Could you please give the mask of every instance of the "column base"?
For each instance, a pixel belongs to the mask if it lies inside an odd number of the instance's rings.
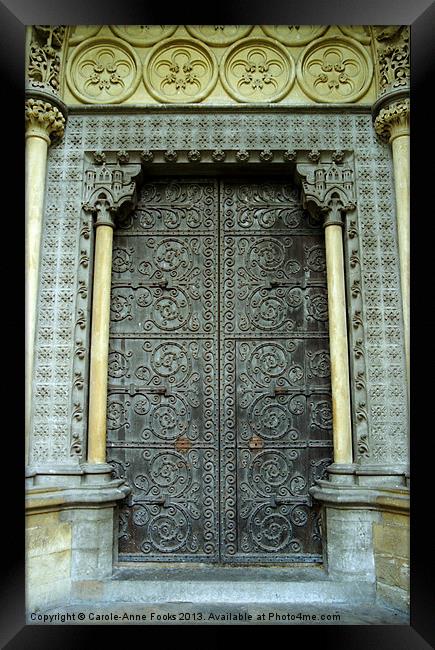
[[[404,610],[403,603],[409,601],[408,575],[409,571],[409,544],[408,535],[410,496],[406,471],[396,469],[397,474],[387,477],[385,467],[339,466],[335,464],[328,468],[329,480],[319,480],[310,490],[311,496],[322,504],[323,529],[325,564],[331,580],[367,581],[375,584],[379,598],[385,600],[385,593],[398,595],[395,601],[390,598],[390,605]],[[383,484],[389,478],[391,484]]]
[[[63,602],[69,602],[74,582],[81,581],[100,581],[112,575],[114,555],[116,551],[116,536],[114,528],[114,515],[116,504],[129,494],[130,489],[122,479],[111,479],[112,466],[105,464],[95,466],[85,465],[79,467],[45,469],[45,474],[35,469],[29,471],[28,481],[33,483],[26,491],[26,598],[28,611],[33,611]]]

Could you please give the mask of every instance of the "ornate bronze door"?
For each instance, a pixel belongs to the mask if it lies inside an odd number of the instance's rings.
[[[279,562],[322,560],[318,515],[307,490],[331,461],[331,407],[324,241],[322,227],[301,208],[298,192],[287,182],[162,178],[145,183],[135,212],[119,224],[114,234],[108,412],[108,458],[117,476],[127,478],[132,490],[119,515],[119,559],[124,561]]]

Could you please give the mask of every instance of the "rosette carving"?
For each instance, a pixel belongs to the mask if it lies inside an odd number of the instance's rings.
[[[228,49],[222,60],[220,71],[222,82],[228,93],[238,101],[247,102],[269,101],[274,103],[286,95],[294,82],[295,77],[293,61],[286,49],[273,40],[254,38],[249,38],[238,42]]]
[[[27,98],[25,105],[25,110],[26,130],[34,128],[39,129],[43,129],[52,140],[63,136],[66,122],[65,118],[59,109],[48,102],[39,99]]]
[[[73,94],[81,101],[87,103],[120,103],[126,100],[137,88],[140,78],[140,61],[135,51],[122,41],[109,38],[87,40],[77,47],[68,65],[67,80]]]
[[[204,46],[192,40],[186,39],[174,39],[161,42],[152,49],[148,57],[144,70],[144,80],[150,94],[158,100],[165,102],[198,102],[205,98],[213,89],[217,80],[217,67],[214,54]]]
[[[307,46],[299,58],[297,69],[298,80],[305,93],[314,100],[320,102],[354,102],[364,95],[368,89],[373,75],[373,67],[367,52],[360,44],[353,40],[345,37],[324,37]]]
[[[224,46],[229,45],[238,40],[248,35],[252,29],[252,26],[228,25],[190,25],[185,27],[192,36],[199,39],[212,46]]]
[[[325,33],[329,26],[321,25],[268,25],[266,26],[262,26],[263,31],[269,36],[279,41],[285,45],[293,46],[304,45],[321,36]]]
[[[111,26],[111,30],[120,38],[135,46],[148,46],[153,45],[162,40],[171,36],[176,30],[178,26],[170,25],[119,25],[115,26]]]

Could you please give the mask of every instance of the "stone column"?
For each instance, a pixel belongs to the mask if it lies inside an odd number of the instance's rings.
[[[329,328],[329,335],[331,366],[331,377],[333,428],[334,464],[349,465],[353,462],[351,421],[347,326],[346,321],[346,301],[344,273],[342,230],[342,220],[338,209],[338,205],[334,205],[324,221],[328,296]]]
[[[301,161],[297,166],[297,172],[302,184],[302,196],[304,207],[313,212],[324,216],[326,262],[327,278],[330,356],[331,362],[331,376],[334,466],[339,472],[347,471],[353,463],[353,452],[351,416],[348,337],[347,331],[345,277],[342,230],[343,223],[342,214],[355,209],[353,172],[352,167],[345,160],[344,151],[337,151],[325,156],[326,160],[321,161],[321,155],[316,149],[307,154],[308,162]]]
[[[93,295],[90,371],[89,414],[88,449],[88,464],[106,464],[106,426],[109,340],[110,308],[113,230],[114,222],[105,203],[98,203],[97,207],[98,213],[96,224]]]
[[[384,142],[391,143],[392,149],[396,203],[396,212],[398,239],[404,330],[407,371],[409,387],[409,290],[410,283],[409,268],[410,246],[410,186],[409,182],[410,174],[409,154],[410,150],[409,116],[410,108],[410,102],[408,98],[402,98],[379,110],[374,124],[376,132]],[[382,103],[386,103],[384,98]]]
[[[95,243],[90,362],[89,407],[87,462],[89,471],[102,474],[111,471],[111,466],[106,463],[106,431],[109,337],[113,232],[115,215],[121,211],[132,209],[136,199],[136,180],[141,170],[140,164],[128,164],[129,155],[124,152],[109,154],[94,152],[94,159],[97,163],[89,166],[85,173],[85,187],[83,209],[94,214],[96,231]]]
[[[62,137],[66,121],[66,110],[58,100],[55,104],[52,98],[42,99],[43,93],[38,93],[36,97],[28,96],[25,105],[26,132],[25,209],[25,253],[26,275],[25,293],[26,315],[25,365],[26,381],[25,388],[26,408],[25,419],[26,441],[26,462],[28,457],[29,435],[31,412],[33,368],[35,333],[37,313],[36,308],[38,289],[40,254],[47,158],[48,147],[54,138]],[[64,110],[60,111],[59,104]]]

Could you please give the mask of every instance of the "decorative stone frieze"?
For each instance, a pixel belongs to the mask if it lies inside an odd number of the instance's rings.
[[[409,127],[410,99],[404,98],[389,105],[385,108],[381,108],[374,122],[375,131],[384,142],[390,142],[396,137],[402,135],[409,135]]]

